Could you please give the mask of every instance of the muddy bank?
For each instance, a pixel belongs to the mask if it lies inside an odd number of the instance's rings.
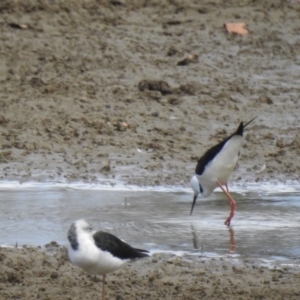
[[[207,260],[197,256],[193,258],[189,257],[180,257],[164,254],[154,254],[148,259],[144,259],[128,264],[122,269],[107,276],[106,287],[107,299],[229,299],[279,299],[299,299],[300,295],[299,279],[300,273],[299,267],[285,266],[268,268],[259,265],[257,261],[249,259],[242,261],[234,258],[224,259],[211,259]],[[30,247],[19,249],[0,248],[0,258],[2,267],[0,269],[0,299],[101,299],[101,277],[92,277],[75,267],[68,261],[66,249],[62,247],[58,247],[53,243],[46,248],[40,249]]]
[[[0,178],[21,180],[58,180],[96,182],[102,179],[120,179],[126,183],[144,185],[175,184],[186,185],[198,159],[206,149],[233,132],[240,121],[247,121],[255,116],[259,117],[247,130],[239,164],[232,177],[233,181],[277,181],[299,180],[300,166],[293,161],[300,153],[299,117],[300,113],[298,78],[300,74],[299,60],[300,46],[298,35],[299,28],[300,6],[297,1],[200,1],[141,1],[58,1],[52,2],[31,0],[27,1],[2,1],[0,5],[1,22],[0,115]],[[250,34],[243,36],[228,34],[222,26],[227,22],[245,22]]]

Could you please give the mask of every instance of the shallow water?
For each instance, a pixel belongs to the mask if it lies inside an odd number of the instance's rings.
[[[233,219],[231,230],[223,224],[229,213],[229,206],[228,201],[222,193],[217,192],[207,199],[200,198],[197,202],[192,216],[189,215],[193,195],[189,191],[174,192],[116,190],[77,189],[66,187],[60,188],[40,187],[24,188],[20,187],[16,189],[6,188],[0,188],[0,228],[1,232],[0,245],[43,245],[53,240],[61,244],[66,244],[66,235],[70,225],[75,219],[84,218],[90,222],[95,229],[101,229],[111,232],[135,246],[146,248],[153,251],[176,251],[209,257],[233,255],[277,260],[300,259],[300,240],[299,236],[300,216],[300,192],[278,193],[262,192],[232,193],[237,202],[236,214]]]

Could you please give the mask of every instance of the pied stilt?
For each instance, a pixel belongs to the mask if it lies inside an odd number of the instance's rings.
[[[240,149],[242,144],[244,128],[252,122],[256,117],[244,125],[242,121],[236,131],[231,135],[205,152],[205,154],[199,159],[195,170],[195,174],[192,178],[190,183],[194,193],[193,201],[190,214],[192,214],[198,195],[200,194],[204,197],[210,196],[215,189],[215,188],[220,187],[230,201],[231,211],[229,216],[225,221],[225,225],[230,226],[231,219],[233,218],[236,205],[235,201],[229,193],[228,185],[228,181],[237,163],[240,153]]]
[[[102,295],[102,299],[104,299],[105,274],[118,270],[129,260],[139,258],[148,257],[147,250],[133,248],[128,244],[124,242],[117,237],[109,233],[101,231],[93,231],[93,230],[89,223],[82,219],[74,222],[69,229],[68,234],[69,245],[68,250],[69,257],[72,263],[92,275],[103,275]]]

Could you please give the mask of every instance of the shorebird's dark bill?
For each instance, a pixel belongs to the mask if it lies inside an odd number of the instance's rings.
[[[198,195],[194,195],[192,206],[190,214],[191,216],[196,202],[196,200]]]

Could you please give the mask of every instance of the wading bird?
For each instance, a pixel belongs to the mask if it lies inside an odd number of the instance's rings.
[[[231,208],[230,215],[225,221],[225,225],[230,226],[231,220],[233,218],[236,205],[235,201],[229,193],[228,184],[228,180],[236,165],[238,160],[243,139],[243,134],[244,128],[252,122],[256,117],[244,125],[242,121],[236,131],[231,135],[205,152],[205,154],[199,159],[195,170],[195,174],[192,178],[190,183],[192,188],[193,188],[194,194],[192,206],[190,214],[192,214],[198,195],[200,194],[204,197],[210,196],[214,190],[219,186],[229,200]],[[225,191],[224,185],[226,189]]]

